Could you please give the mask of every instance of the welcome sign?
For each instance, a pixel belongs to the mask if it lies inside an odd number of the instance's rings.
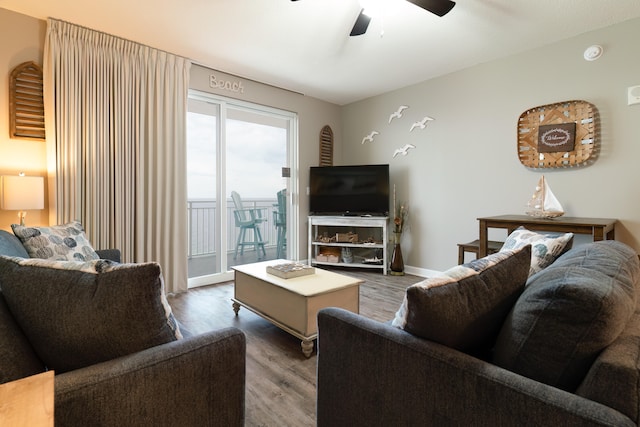
[[[575,142],[575,132],[576,126],[575,121],[571,123],[569,123],[546,125],[540,125],[538,131],[538,152],[568,152],[574,150]]]

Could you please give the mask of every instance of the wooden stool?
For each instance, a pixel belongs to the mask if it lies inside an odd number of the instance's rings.
[[[470,252],[475,253],[477,259],[479,251],[479,240],[477,239],[471,242],[463,244],[458,244],[458,263],[463,265],[465,257],[465,252]],[[494,241],[488,241],[488,254],[492,254],[498,252],[503,246],[504,242]]]

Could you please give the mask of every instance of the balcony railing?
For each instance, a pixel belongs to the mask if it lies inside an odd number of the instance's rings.
[[[217,206],[216,200],[200,200],[188,200],[189,241],[188,250],[189,258],[200,256],[216,255],[215,242],[220,239],[216,234],[215,222]],[[260,198],[262,199],[243,199],[244,208],[262,209],[262,216],[268,219],[259,226],[266,247],[275,247],[277,237],[274,222],[274,213],[276,209],[277,199]],[[234,207],[232,200],[228,198],[227,202],[226,229],[229,234],[227,241],[226,253],[234,252],[239,230],[236,226],[233,213]]]

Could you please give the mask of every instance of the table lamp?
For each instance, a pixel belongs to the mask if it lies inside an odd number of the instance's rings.
[[[22,173],[18,176],[0,176],[0,208],[4,210],[19,210],[18,214],[20,221],[20,225],[25,225],[24,221],[27,210],[39,210],[44,208],[44,177],[26,176]]]

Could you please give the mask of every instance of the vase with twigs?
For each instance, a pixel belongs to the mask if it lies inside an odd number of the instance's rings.
[[[390,275],[404,275],[404,264],[400,242],[408,214],[407,203],[396,203],[396,190],[394,184],[393,201],[394,210],[393,215],[393,225],[392,229],[393,233],[393,248],[390,266]]]

